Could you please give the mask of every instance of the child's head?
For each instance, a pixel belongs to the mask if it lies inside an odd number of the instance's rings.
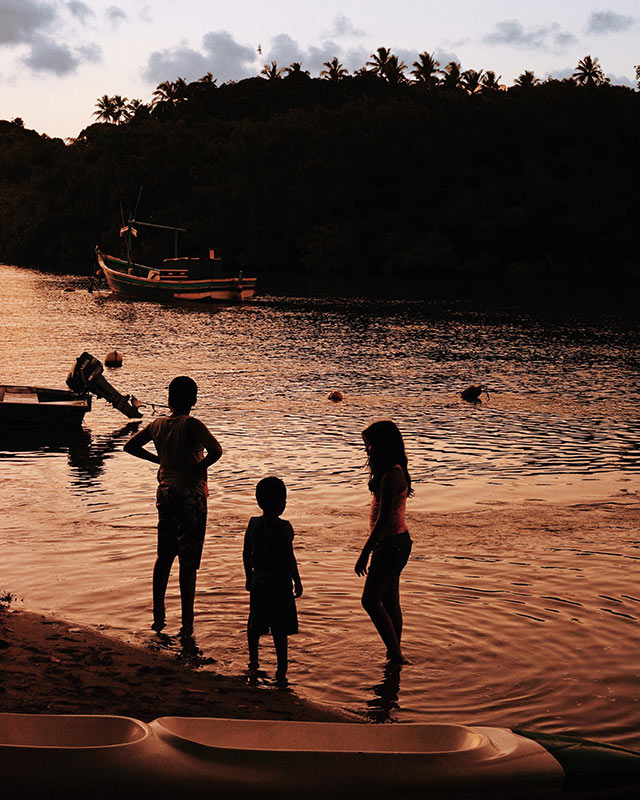
[[[168,397],[169,406],[177,413],[188,413],[192,407],[196,404],[198,387],[195,381],[187,376],[178,376],[172,380],[169,386]]]
[[[268,477],[259,481],[256,487],[256,498],[258,505],[264,513],[279,516],[284,510],[286,506],[286,487],[283,481],[276,477]]]
[[[407,458],[403,438],[397,426],[390,420],[381,420],[371,424],[363,431],[362,436],[367,453],[370,476],[369,488],[373,491],[377,491],[383,474],[397,464],[403,468],[409,489],[411,494],[411,481],[407,467]]]

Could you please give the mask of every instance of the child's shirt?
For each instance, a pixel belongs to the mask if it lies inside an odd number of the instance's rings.
[[[294,532],[291,523],[278,517],[268,519],[263,516],[250,518],[244,539],[243,558],[251,567],[253,578],[274,577],[289,577],[291,573],[291,565],[293,557],[293,544]]]
[[[204,449],[201,443],[197,441],[190,430],[193,420],[188,414],[169,417],[158,417],[149,424],[149,432],[156,448],[160,462],[158,473],[158,482],[162,485],[193,489],[206,496],[207,492],[206,474],[196,471],[197,464],[204,458]]]

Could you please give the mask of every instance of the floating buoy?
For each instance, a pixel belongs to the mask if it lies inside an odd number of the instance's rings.
[[[343,400],[343,393],[337,390],[334,390],[329,393],[328,398],[330,401],[335,402],[339,402]]]
[[[122,355],[115,350],[108,353],[105,359],[105,366],[110,367],[122,367]]]

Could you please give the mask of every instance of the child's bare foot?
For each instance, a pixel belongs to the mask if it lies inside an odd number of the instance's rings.
[[[404,657],[403,653],[390,653],[388,650],[387,654],[387,658],[390,664],[395,665],[407,665],[412,664],[410,660]]]
[[[251,659],[249,662],[248,667],[249,671],[254,671],[254,672],[259,670],[259,663],[257,659]]]
[[[275,679],[276,683],[280,686],[288,686],[288,681],[286,675],[287,675],[286,670],[276,669]]]
[[[160,632],[165,628],[166,624],[164,619],[154,619],[154,621],[151,626],[151,629],[158,633]]]

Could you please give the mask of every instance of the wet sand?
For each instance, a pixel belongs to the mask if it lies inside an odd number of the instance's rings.
[[[196,668],[197,654],[186,649],[179,659],[166,654],[114,640],[96,631],[30,612],[4,608],[0,613],[0,712],[48,714],[108,714],[130,716],[146,722],[165,715],[312,721],[358,721],[355,716],[299,699],[291,690],[263,683],[254,687],[241,677],[222,677],[211,671]]]

